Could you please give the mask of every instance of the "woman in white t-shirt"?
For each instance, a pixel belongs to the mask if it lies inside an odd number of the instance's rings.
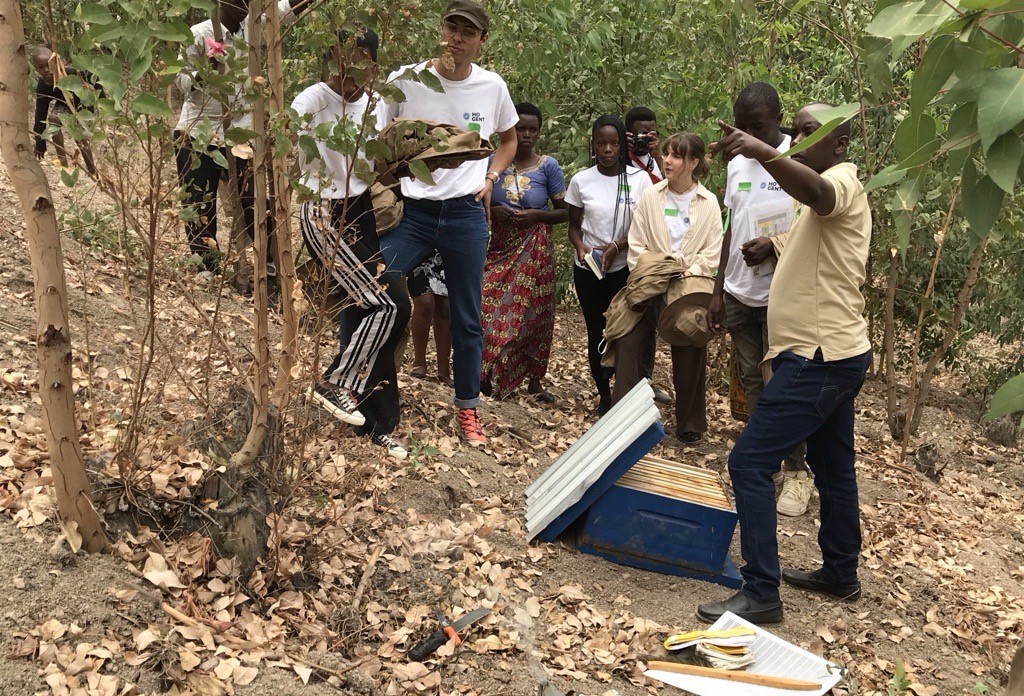
[[[586,324],[588,337],[588,359],[592,376],[599,394],[598,415],[604,415],[611,407],[610,376],[601,364],[600,345],[605,327],[605,313],[613,297],[626,283],[629,272],[626,265],[628,234],[634,209],[642,192],[652,184],[647,173],[630,165],[626,134],[623,123],[617,116],[603,115],[596,120],[592,129],[592,155],[595,165],[575,175],[571,180],[565,199],[569,212],[568,236],[575,249],[574,284]],[[593,267],[601,270],[599,275],[586,260],[589,255]]]
[[[693,133],[676,133],[662,143],[665,179],[645,191],[636,209],[629,235],[628,266],[633,269],[642,255],[649,253],[671,256],[679,261],[678,270],[685,275],[712,278],[717,271],[722,241],[721,211],[717,197],[698,182],[708,171],[703,140]],[[677,437],[688,444],[699,442],[707,428],[705,392],[707,347],[690,345],[673,345],[671,349]],[[615,402],[622,398],[643,378],[644,349],[654,340],[660,311],[666,303],[662,296],[652,301],[632,331],[616,342]]]

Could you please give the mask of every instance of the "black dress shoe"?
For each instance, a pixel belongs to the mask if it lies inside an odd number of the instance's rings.
[[[799,588],[823,594],[847,601],[855,601],[861,597],[861,586],[859,582],[854,584],[839,584],[822,580],[822,570],[805,571],[783,568],[781,574],[782,580],[788,584]]]
[[[763,603],[755,601],[740,591],[728,599],[718,602],[700,605],[696,613],[697,617],[703,621],[710,623],[717,621],[724,613],[730,612],[756,625],[780,623],[783,619],[783,605],[781,601],[774,603]]]
[[[611,410],[612,406],[612,398],[609,396],[602,396],[599,401],[597,412],[598,416],[603,416]]]
[[[665,390],[656,386],[652,386],[652,390],[654,394],[654,399],[656,403],[663,404],[672,404],[673,402],[672,396]]]

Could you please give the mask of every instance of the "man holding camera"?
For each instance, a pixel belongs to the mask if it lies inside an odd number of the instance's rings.
[[[624,120],[630,149],[630,159],[635,166],[648,173],[652,183],[657,183],[662,180],[663,161],[658,137],[656,117],[652,110],[643,106],[632,107],[628,112]]]
[[[647,107],[637,105],[628,111],[624,120],[631,164],[648,173],[652,184],[662,181],[663,160],[658,137],[656,117],[653,111]],[[652,380],[656,354],[656,339],[653,338],[645,348],[643,362],[644,375],[648,380]],[[664,404],[673,403],[673,398],[667,391],[651,382],[656,402]]]

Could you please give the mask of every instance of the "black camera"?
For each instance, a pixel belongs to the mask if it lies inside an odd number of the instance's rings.
[[[633,134],[633,153],[638,156],[643,156],[648,154],[650,150],[649,148],[651,137],[645,133]]]

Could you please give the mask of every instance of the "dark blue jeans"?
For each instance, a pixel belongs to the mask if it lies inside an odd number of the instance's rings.
[[[780,469],[780,463],[800,442],[807,441],[807,463],[812,471],[820,499],[820,528],[818,539],[823,559],[823,580],[845,584],[856,584],[858,560],[861,543],[858,498],[854,461],[854,400],[863,385],[871,353],[825,363],[819,350],[814,359],[807,359],[786,351],[772,360],[773,377],[764,388],[749,421],[730,454],[728,466],[736,499],[741,535],[743,592],[759,602],[779,602],[780,566],[778,553],[775,487],[771,476]]]
[[[474,408],[479,402],[481,360],[483,335],[480,317],[483,272],[489,236],[484,206],[471,195],[440,201],[405,198],[403,218],[398,226],[380,237],[380,248],[389,274],[406,274],[436,249],[442,260],[449,297],[451,319],[450,323],[453,352],[454,404],[460,408]]]

